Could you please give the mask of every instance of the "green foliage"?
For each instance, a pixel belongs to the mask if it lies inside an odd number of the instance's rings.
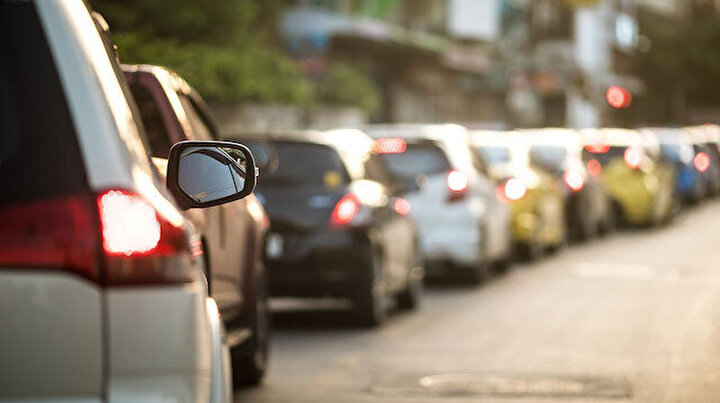
[[[93,6],[104,15],[111,27],[120,58],[125,63],[140,63],[166,66],[177,72],[208,99],[221,102],[239,102],[284,103],[307,106],[318,100],[322,102],[357,106],[371,113],[378,108],[379,96],[375,85],[350,65],[337,63],[332,65],[326,77],[315,87],[300,71],[297,64],[273,43],[274,24],[282,10],[283,0],[92,0]]]
[[[263,29],[252,24],[259,13],[259,3],[253,1],[233,0],[133,0],[120,2],[111,0],[96,0],[92,3],[106,18],[111,25],[121,61],[128,63],[146,63],[166,66],[176,71],[207,98],[224,102],[249,101],[286,103],[306,105],[312,102],[312,86],[299,70],[296,64],[270,43],[261,33]]]
[[[323,103],[339,104],[357,106],[369,113],[373,113],[378,109],[380,102],[380,95],[374,83],[368,79],[357,70],[351,66],[344,63],[336,62],[331,65],[326,76],[320,83],[318,87],[318,96]]]

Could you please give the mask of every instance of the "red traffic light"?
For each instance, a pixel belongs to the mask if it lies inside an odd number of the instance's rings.
[[[612,86],[607,89],[606,96],[607,102],[614,108],[619,109],[626,108],[631,105],[632,100],[632,96],[630,92],[624,88],[617,86]]]

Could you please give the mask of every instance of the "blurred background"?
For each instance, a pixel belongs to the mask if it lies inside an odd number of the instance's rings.
[[[122,62],[159,64],[173,68],[210,101],[224,130],[247,129],[325,128],[373,122],[460,122],[472,127],[531,127],[546,126],[588,127],[720,123],[720,92],[711,83],[720,81],[720,53],[716,51],[720,38],[720,2],[716,0],[284,0],[130,1],[92,0],[93,5],[109,20]]]

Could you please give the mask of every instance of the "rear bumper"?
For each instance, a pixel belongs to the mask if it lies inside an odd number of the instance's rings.
[[[369,268],[370,245],[365,233],[350,231],[322,231],[308,234],[280,234],[287,241],[283,256],[272,258],[266,257],[266,266],[268,273],[271,296],[316,297],[349,297],[356,288],[359,280],[367,277],[366,272]]]
[[[214,344],[220,342],[220,335],[213,335],[211,321],[208,315],[207,293],[203,284],[198,281],[189,285],[113,289],[107,290],[109,371],[108,386],[108,398],[112,402],[157,401],[191,401],[204,402],[210,399],[211,394],[213,351],[218,351]]]

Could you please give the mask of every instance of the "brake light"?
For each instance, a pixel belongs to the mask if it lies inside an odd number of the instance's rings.
[[[587,166],[587,170],[590,175],[594,177],[599,177],[602,173],[602,166],[601,164],[598,160],[592,159],[588,161]]]
[[[112,190],[101,195],[98,199],[98,205],[102,227],[103,248],[106,254],[130,256],[136,254],[145,254],[155,249],[160,241],[160,225],[154,208],[140,197],[120,191]]]
[[[572,191],[577,192],[581,191],[584,188],[585,180],[584,176],[580,173],[576,171],[568,170],[563,173],[563,181]]]
[[[469,185],[467,177],[464,173],[456,170],[451,170],[448,174],[446,178],[446,184],[450,192],[449,201],[458,200],[464,197]]]
[[[393,207],[397,214],[401,215],[402,216],[406,216],[410,213],[411,209],[411,205],[406,199],[400,198],[396,198],[393,204]]]
[[[0,207],[0,267],[24,267],[53,268],[71,271],[89,279],[97,281],[99,277],[98,268],[98,248],[97,225],[93,215],[93,206],[89,197],[81,196],[67,196],[46,200]]]
[[[527,193],[527,187],[523,181],[517,178],[509,178],[504,184],[500,186],[500,190],[501,200],[508,201],[517,201],[522,199]]]
[[[624,153],[624,160],[627,166],[631,169],[635,170],[639,168],[642,162],[643,157],[642,152],[639,148],[635,147],[628,147]]]
[[[697,170],[702,173],[706,172],[709,169],[710,165],[710,158],[708,154],[704,152],[701,152],[697,153],[694,159],[694,165]]]
[[[610,145],[602,143],[595,143],[587,145],[586,144],[585,149],[589,152],[595,154],[603,154],[607,153],[610,149]]]
[[[374,148],[376,153],[381,154],[399,154],[404,152],[407,148],[407,144],[405,140],[401,138],[384,138],[376,140]]]
[[[331,215],[330,224],[335,227],[341,227],[351,223],[358,213],[360,208],[360,201],[353,193],[349,193],[338,201]]]

